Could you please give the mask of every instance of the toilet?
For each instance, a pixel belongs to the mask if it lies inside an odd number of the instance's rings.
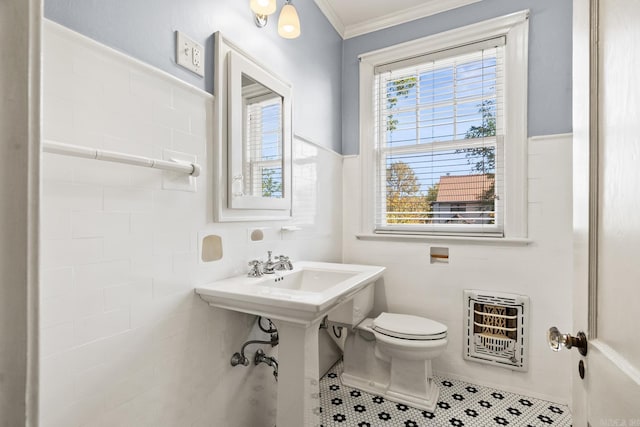
[[[371,302],[364,299],[354,301],[329,317],[330,321],[342,326],[346,326],[347,334],[344,344],[344,368],[341,378],[342,384],[374,394],[382,396],[389,400],[428,411],[434,411],[439,395],[439,389],[432,379],[431,361],[443,353],[447,345],[447,326],[433,320],[413,315],[393,313],[382,313],[375,318],[363,317],[363,313],[369,314],[373,305],[373,299],[371,294]]]

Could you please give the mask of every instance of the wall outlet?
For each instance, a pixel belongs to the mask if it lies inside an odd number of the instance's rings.
[[[203,46],[199,44],[181,32],[176,30],[176,63],[199,75],[204,77],[204,51]]]
[[[200,48],[198,47],[193,47],[192,50],[192,62],[194,66],[199,67],[201,66],[201,56],[202,52]]]

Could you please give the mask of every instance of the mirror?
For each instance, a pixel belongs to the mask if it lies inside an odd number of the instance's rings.
[[[290,87],[261,67],[234,51],[229,51],[228,56],[229,89],[228,96],[228,207],[232,209],[241,209],[290,211],[291,205],[290,165],[291,161],[291,118]],[[278,212],[279,217],[284,213]]]

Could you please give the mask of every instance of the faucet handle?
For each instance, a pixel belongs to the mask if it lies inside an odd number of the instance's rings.
[[[248,262],[248,265],[251,267],[247,275],[250,277],[261,277],[263,274],[262,268],[263,264],[260,260],[253,260]]]
[[[282,255],[280,255],[276,258],[278,258],[278,269],[281,270],[291,270],[293,269],[293,265],[290,260],[288,256]]]

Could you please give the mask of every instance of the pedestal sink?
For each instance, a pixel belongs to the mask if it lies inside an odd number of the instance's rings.
[[[277,427],[308,427],[320,425],[320,411],[318,367],[318,328],[324,316],[330,311],[341,305],[352,301],[355,296],[373,284],[382,274],[385,268],[377,266],[312,262],[296,262],[293,270],[255,278],[240,276],[229,278],[198,287],[195,291],[212,306],[266,317],[272,320],[277,327],[280,341],[278,354],[279,364],[277,416]]]

